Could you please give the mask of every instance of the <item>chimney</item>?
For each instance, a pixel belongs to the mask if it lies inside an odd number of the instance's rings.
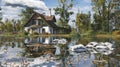
[[[50,14],[51,17],[51,8],[49,8]]]

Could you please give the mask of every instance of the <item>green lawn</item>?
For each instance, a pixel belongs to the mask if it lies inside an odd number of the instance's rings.
[[[58,36],[65,37],[69,37],[69,34],[41,34],[37,35],[31,34],[32,35],[28,34],[30,35],[26,35],[22,33],[12,33],[6,32],[1,34],[0,35],[0,36],[11,37],[30,37],[43,36],[43,37],[46,36]]]

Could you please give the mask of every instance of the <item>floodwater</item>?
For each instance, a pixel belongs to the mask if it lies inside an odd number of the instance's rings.
[[[113,39],[111,38],[94,38],[96,37],[87,38],[83,37],[79,38],[75,38],[59,37],[39,37],[25,38],[19,37],[21,38],[11,37],[0,37],[0,67],[120,67],[120,39],[118,38]],[[104,42],[102,43],[108,42],[112,44],[112,46],[113,50],[99,51],[93,49],[89,51],[90,50],[88,50],[84,52],[75,52],[68,49],[73,46],[78,44],[82,44],[85,46],[91,42],[95,42],[99,43]],[[68,42],[63,41],[60,43],[56,42],[52,42],[56,39],[57,40],[63,39],[67,41]],[[64,42],[66,43],[63,43]]]

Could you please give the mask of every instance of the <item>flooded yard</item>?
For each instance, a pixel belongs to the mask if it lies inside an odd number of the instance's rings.
[[[79,38],[74,38],[74,39],[66,37],[32,37],[22,38],[10,37],[12,38],[4,37],[0,37],[0,66],[3,67],[120,67],[120,39],[104,38],[94,38],[96,37],[87,38],[83,37]]]

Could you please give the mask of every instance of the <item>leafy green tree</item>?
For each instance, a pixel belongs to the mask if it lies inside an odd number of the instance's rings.
[[[14,25],[12,25],[13,27],[13,32],[16,32],[16,22],[13,18],[10,22]]]
[[[1,20],[0,23],[0,31],[2,31],[3,33],[4,29],[4,24]]]
[[[0,6],[0,22],[2,19],[2,11],[1,13],[2,8]]]
[[[113,19],[113,21],[115,25],[115,29],[120,29],[120,10],[118,11],[116,11],[113,16],[114,16]]]
[[[90,21],[90,14],[85,14],[81,13],[81,14],[78,13],[76,17],[76,23],[77,29],[79,34],[83,34],[84,33],[90,29],[91,22]]]
[[[6,33],[7,32],[13,32],[14,27],[13,26],[13,22],[7,19],[6,19],[4,23],[6,23],[4,25]]]
[[[1,20],[2,20],[2,14],[1,10],[2,10],[0,6],[0,31],[2,31],[3,27],[2,29],[3,24]]]
[[[58,0],[59,2],[59,7],[54,8],[55,12],[55,14],[60,16],[59,22],[61,22],[61,26],[67,28],[69,27],[68,24],[70,18],[70,14],[71,15],[74,13],[70,11],[67,11],[73,7],[73,0]]]
[[[57,19],[56,25],[58,25],[58,26],[62,27],[62,24],[60,18],[58,21]]]
[[[24,27],[25,23],[27,23],[29,19],[30,19],[34,12],[34,9],[29,7],[25,8],[27,9],[22,10],[20,15],[21,17],[21,19],[17,21],[16,26],[16,30],[19,31],[17,30],[21,31],[24,31]]]
[[[110,20],[115,23],[114,24],[115,29],[120,29],[120,0],[115,1],[117,0],[113,0],[113,2],[112,2],[114,6],[113,5],[112,15],[109,17],[113,19]]]
[[[94,21],[91,25],[92,29],[92,30],[97,31],[101,30],[102,26],[101,21],[102,23],[101,17],[99,15],[95,14],[93,15]]]
[[[21,26],[23,26],[21,21],[19,19],[16,24],[16,31],[19,32],[17,31],[22,31],[24,27]]]
[[[110,25],[109,27],[110,23],[111,16],[110,18],[114,5],[112,1],[113,0],[91,0],[92,2],[93,9],[95,13],[94,16],[94,21],[95,19],[94,23],[100,25],[98,29],[102,30],[103,31],[108,31],[109,32],[110,27],[109,29]]]
[[[24,25],[30,18],[33,14],[34,13],[33,8],[28,7],[24,10],[22,10],[21,15],[20,13],[22,24]]]

